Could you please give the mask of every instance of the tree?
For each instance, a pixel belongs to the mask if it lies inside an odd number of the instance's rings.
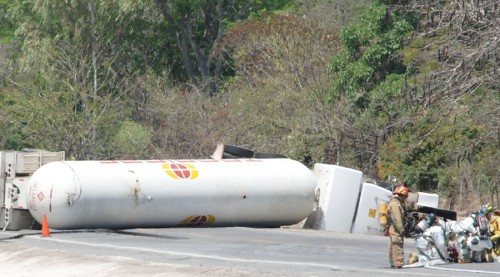
[[[325,102],[330,76],[327,69],[328,61],[338,46],[338,38],[333,33],[317,28],[313,21],[307,18],[290,14],[280,15],[267,14],[257,20],[248,20],[234,27],[227,33],[221,48],[226,56],[233,61],[235,76],[225,89],[223,96],[227,98],[229,109],[228,117],[233,123],[233,131],[229,133],[229,140],[262,152],[275,152],[309,163],[335,160],[337,142],[336,134],[332,128],[335,123],[334,110]]]
[[[214,93],[217,86],[221,81],[223,66],[221,56],[217,54],[217,50],[226,30],[228,24],[246,19],[253,14],[257,14],[261,11],[281,9],[292,2],[291,0],[268,0],[264,1],[260,0],[198,0],[194,1],[172,0],[157,0],[157,4],[166,23],[166,27],[173,33],[179,50],[187,80],[195,81],[197,80],[201,82],[200,84],[206,86],[206,91]]]
[[[364,10],[371,5],[374,1],[358,0],[296,0],[295,4],[297,7],[298,13],[306,16],[311,20],[316,21],[315,24],[317,24],[320,29],[327,30],[334,33],[340,33],[342,28],[354,22]]]
[[[331,69],[333,73],[333,84],[330,91],[330,101],[337,103],[343,103],[346,107],[345,112],[342,116],[344,124],[340,125],[345,128],[339,130],[346,144],[343,149],[344,159],[356,164],[365,174],[375,179],[379,179],[379,148],[397,126],[406,122],[398,117],[402,107],[398,105],[401,96],[404,83],[405,69],[398,51],[402,46],[403,37],[415,27],[409,19],[389,10],[386,5],[375,4],[360,15],[359,21],[343,28],[341,32],[342,51],[335,56],[331,64]]]
[[[496,35],[500,30],[497,24],[500,4],[498,0],[472,2],[410,1],[391,6],[391,10],[421,15],[419,24],[402,51],[403,63],[407,69],[402,92],[404,99],[401,111],[407,110],[406,116],[398,115],[399,120],[404,120],[409,123],[397,129],[381,149],[381,168],[392,173],[397,172],[417,189],[438,191],[447,202],[448,208],[471,209],[470,205],[479,205],[488,202],[498,201],[498,174],[499,164],[491,161],[498,156],[498,134],[500,118],[498,90],[499,86],[498,73],[499,42]]]
[[[228,106],[219,95],[208,97],[202,92],[193,87],[188,91],[179,86],[171,84],[167,77],[168,73],[158,75],[150,70],[147,74],[143,75],[135,82],[137,90],[142,91],[151,98],[142,105],[144,125],[150,127],[152,144],[148,145],[150,158],[158,159],[209,158],[218,142],[228,142],[223,140],[231,135],[231,120],[228,116]]]
[[[115,1],[58,1],[50,2],[34,0],[15,3],[10,10],[14,16],[18,27],[16,32],[20,51],[13,59],[17,65],[9,75],[12,92],[9,100],[13,103],[10,107],[12,120],[17,123],[16,132],[24,134],[23,144],[51,149],[65,150],[68,156],[77,159],[99,158],[110,153],[105,144],[110,141],[121,121],[131,115],[126,100],[128,89],[126,70],[122,66],[125,62],[120,57],[121,34],[126,32],[134,17],[121,14],[122,10]]]
[[[0,49],[4,47],[10,43],[14,37],[14,30],[15,28],[13,23],[9,15],[9,7],[13,4],[11,0],[0,0]]]

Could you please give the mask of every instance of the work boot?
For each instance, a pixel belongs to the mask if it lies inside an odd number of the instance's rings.
[[[411,253],[409,257],[408,264],[409,265],[413,264],[419,261],[419,259],[418,254],[413,252],[414,253]]]

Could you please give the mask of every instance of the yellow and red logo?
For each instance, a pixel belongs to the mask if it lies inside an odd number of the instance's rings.
[[[186,163],[181,163],[175,162],[177,163],[166,163],[162,166],[166,173],[171,177],[175,179],[194,179],[198,177],[199,175],[199,170],[194,166],[190,164]]]
[[[180,225],[187,226],[195,226],[206,225],[211,224],[215,222],[215,216],[208,214],[206,215],[193,215],[186,218],[181,221]]]

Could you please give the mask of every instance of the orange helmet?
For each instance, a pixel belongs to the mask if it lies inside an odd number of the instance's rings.
[[[408,188],[401,185],[399,186],[397,186],[394,191],[393,194],[398,194],[408,196],[409,192],[409,189]]]

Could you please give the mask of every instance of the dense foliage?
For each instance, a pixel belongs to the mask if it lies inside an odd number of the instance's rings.
[[[465,204],[478,205],[482,202],[497,203],[500,166],[500,93],[499,0],[466,1],[382,0],[367,1],[333,0],[196,0],[98,0],[86,1],[0,0],[0,149],[40,148],[57,151],[64,150],[70,159],[208,158],[219,141],[265,152],[280,153],[311,166],[318,162],[337,164],[362,170],[367,177],[380,180],[399,179],[415,189],[440,193],[444,208],[469,209]]]

